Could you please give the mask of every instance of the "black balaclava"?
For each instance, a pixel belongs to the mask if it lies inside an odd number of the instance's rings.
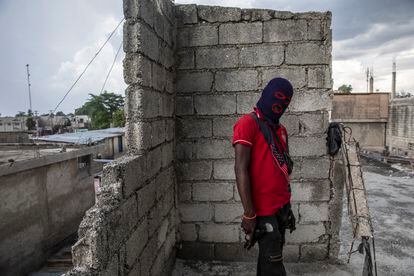
[[[256,105],[259,110],[271,126],[276,127],[278,126],[280,118],[285,111],[289,104],[291,100],[293,93],[293,88],[290,82],[286,79],[277,77],[271,80],[264,89],[260,98]]]

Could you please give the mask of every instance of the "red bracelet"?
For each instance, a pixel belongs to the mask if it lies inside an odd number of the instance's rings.
[[[256,218],[257,217],[256,213],[254,216],[251,217],[245,216],[243,213],[243,217],[242,215],[243,219],[252,220]]]

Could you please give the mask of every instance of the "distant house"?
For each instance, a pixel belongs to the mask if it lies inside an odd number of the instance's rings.
[[[71,119],[71,123],[72,127],[75,131],[75,133],[77,129],[89,129],[91,125],[91,118],[87,115],[74,115]]]
[[[27,131],[28,129],[26,125],[27,117],[0,117],[0,132],[16,132]]]

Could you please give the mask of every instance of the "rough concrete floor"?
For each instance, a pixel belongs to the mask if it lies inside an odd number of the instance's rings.
[[[386,165],[373,161],[364,160],[364,177],[369,199],[369,205],[374,225],[378,275],[414,275],[414,179]],[[344,204],[343,219],[341,231],[341,249],[338,264],[316,263],[286,263],[287,275],[328,276],[362,275],[363,256],[358,253],[352,255],[350,263],[346,264],[347,256],[352,240],[351,228],[347,214],[346,204]],[[200,262],[177,260],[173,276],[229,275],[246,276],[255,276],[255,263],[246,263]],[[357,240],[354,249],[359,244]]]

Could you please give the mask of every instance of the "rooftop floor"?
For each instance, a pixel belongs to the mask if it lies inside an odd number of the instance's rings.
[[[369,205],[374,225],[378,275],[412,275],[414,268],[414,229],[414,178],[408,177],[406,173],[398,172],[390,167],[373,161],[368,162],[364,161],[364,177],[369,199]],[[338,264],[316,263],[286,263],[287,275],[328,276],[362,275],[363,257],[358,252],[352,255],[350,264],[346,263],[348,253],[352,240],[351,228],[347,214],[346,205],[344,205],[343,220],[341,231],[341,249]],[[255,275],[255,263],[196,262],[177,260],[173,276],[207,276],[226,275],[249,276]],[[358,246],[358,240],[355,245]]]

